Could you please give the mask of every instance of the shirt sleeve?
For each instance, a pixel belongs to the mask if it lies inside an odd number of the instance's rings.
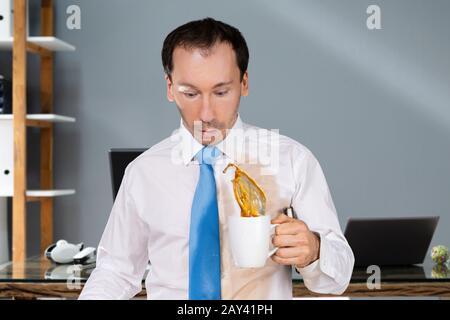
[[[348,286],[353,271],[354,261],[354,255],[340,227],[335,207],[324,175],[321,166],[310,150],[306,148],[293,156],[294,175],[297,180],[297,186],[293,198],[292,205],[299,219],[305,222],[310,230],[317,233],[321,239],[319,259],[304,268],[295,268],[302,275],[305,286],[311,291],[324,294],[342,294]]]
[[[129,192],[130,164],[125,171],[123,179],[114,203],[105,229],[98,245],[96,267],[92,272],[85,285],[79,297],[80,300],[97,299],[130,299],[142,290],[142,279],[148,262],[147,241],[147,229],[146,225],[139,215],[134,201]]]

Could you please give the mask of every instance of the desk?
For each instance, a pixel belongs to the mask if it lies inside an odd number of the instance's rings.
[[[39,298],[61,298],[76,299],[81,291],[84,284],[92,270],[77,270],[73,273],[73,266],[65,265],[57,265],[40,256],[31,258],[20,264],[7,263],[0,266],[0,298],[34,299]],[[367,280],[371,273],[367,273],[365,268],[355,268],[352,277],[350,284],[343,296],[352,297],[391,297],[395,296],[408,297],[431,297],[450,298],[450,270],[446,269],[436,270],[430,260],[426,260],[422,266],[381,267],[381,288],[370,290],[367,286]],[[300,277],[294,274],[293,279],[293,297],[311,297],[324,296],[309,292]],[[146,293],[143,281],[143,290],[135,297],[146,299]]]

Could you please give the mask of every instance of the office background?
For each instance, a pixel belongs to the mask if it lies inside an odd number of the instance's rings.
[[[76,117],[75,125],[55,125],[54,184],[56,188],[75,188],[77,195],[55,198],[54,223],[55,238],[97,246],[113,205],[107,153],[112,147],[148,147],[168,136],[180,124],[176,106],[166,100],[160,50],[166,34],[185,21],[211,16],[235,26],[245,35],[250,51],[250,95],[241,101],[241,114],[244,121],[269,129],[274,128],[306,145],[319,159],[330,187],[343,230],[349,217],[415,216],[441,215],[441,219],[432,243],[450,245],[450,73],[450,43],[448,39],[450,2],[442,0],[363,1],[359,0],[283,1],[256,0],[238,1],[177,0],[173,1],[117,0],[56,0],[55,35],[78,47],[74,53],[56,54],[54,109],[56,113]],[[28,187],[39,187],[39,129],[28,129]],[[39,254],[39,204],[28,203],[28,255]],[[32,55],[28,68],[28,112],[38,111],[38,58]],[[381,6],[382,30],[368,30],[366,26],[366,9],[371,3]],[[66,7],[75,3],[81,7],[81,30],[69,30],[66,26]],[[11,53],[0,52],[0,74],[11,75]],[[36,2],[30,1],[30,35],[40,23]]]

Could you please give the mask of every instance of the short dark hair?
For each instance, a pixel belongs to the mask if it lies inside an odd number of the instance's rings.
[[[235,27],[209,17],[189,22],[178,27],[168,34],[164,41],[161,53],[164,71],[170,78],[173,70],[173,52],[175,48],[181,46],[187,49],[198,48],[208,50],[218,42],[225,42],[230,44],[235,52],[237,64],[240,70],[241,81],[244,74],[247,70],[249,58],[249,51],[245,40],[240,31]]]

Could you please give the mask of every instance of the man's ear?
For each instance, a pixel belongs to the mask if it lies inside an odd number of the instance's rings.
[[[241,83],[241,96],[248,96],[248,89],[249,91],[248,82],[248,71],[246,71],[243,76]]]
[[[169,102],[174,102],[173,88],[173,84],[170,78],[167,74],[165,74],[165,78],[167,86],[167,98]]]

